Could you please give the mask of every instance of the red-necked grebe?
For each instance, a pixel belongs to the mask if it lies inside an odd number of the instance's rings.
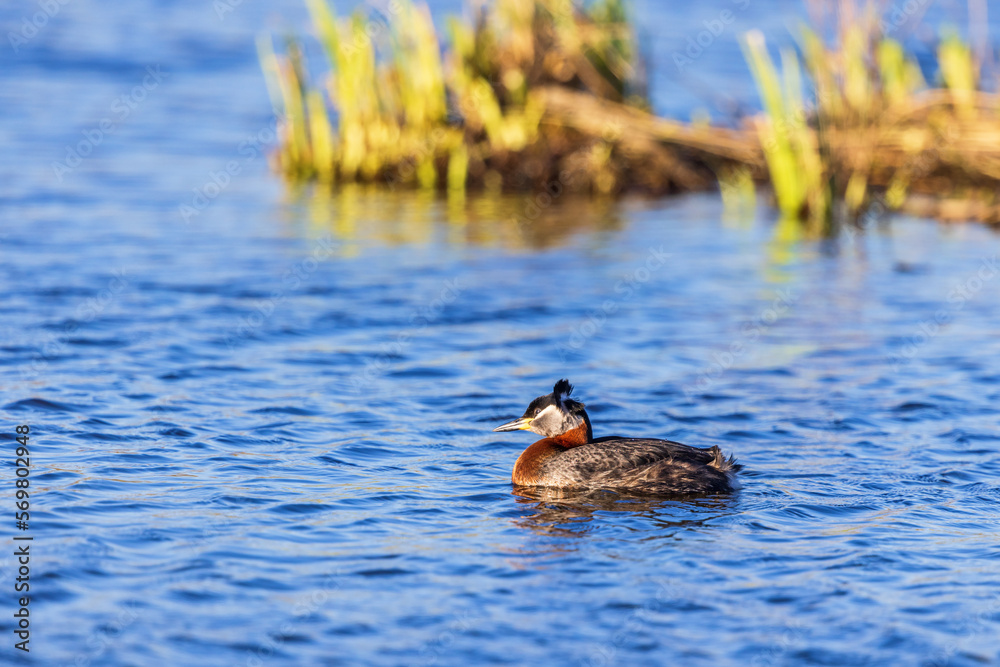
[[[731,457],[727,459],[717,446],[701,449],[667,440],[611,436],[594,439],[591,424],[583,404],[570,398],[573,388],[564,378],[556,383],[551,394],[541,396],[532,401],[522,417],[497,427],[494,432],[529,430],[545,437],[527,448],[518,458],[513,468],[512,481],[514,485],[582,489],[605,489],[644,494],[675,495],[728,493],[740,487],[734,475],[742,467]]]

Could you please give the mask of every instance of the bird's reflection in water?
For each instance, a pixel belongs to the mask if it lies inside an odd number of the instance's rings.
[[[701,526],[707,522],[736,512],[736,496],[726,495],[695,498],[687,497],[656,497],[624,494],[608,491],[581,490],[535,487],[515,486],[512,492],[518,504],[527,511],[514,521],[519,526],[541,534],[571,537],[582,537],[588,533],[597,512],[628,513],[646,518],[652,525],[672,533],[680,529]]]

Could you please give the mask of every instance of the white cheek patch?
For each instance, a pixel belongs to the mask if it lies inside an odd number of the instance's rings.
[[[575,418],[568,415],[554,405],[550,405],[541,411],[537,416],[533,418],[532,425],[536,428],[531,428],[534,432],[545,435],[552,436],[561,434],[582,423],[582,419]]]
[[[560,430],[561,415],[555,406],[549,405],[536,415],[532,421],[532,431],[541,435],[549,437],[559,434]]]
[[[552,417],[551,413],[555,413],[557,417],[559,412],[555,406],[549,405],[533,418],[533,421],[541,420],[544,421],[547,419]]]

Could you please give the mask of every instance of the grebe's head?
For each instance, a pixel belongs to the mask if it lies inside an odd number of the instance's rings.
[[[545,437],[555,437],[576,429],[585,423],[588,441],[592,440],[592,428],[584,404],[569,398],[573,390],[572,385],[564,378],[555,383],[552,393],[534,399],[529,405],[522,417],[495,428],[493,432],[501,432],[519,430],[529,430]]]

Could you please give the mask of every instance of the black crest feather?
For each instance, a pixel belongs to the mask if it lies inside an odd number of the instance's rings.
[[[553,388],[553,392],[557,398],[560,397],[568,397],[573,391],[573,387],[567,379],[561,379],[556,382]]]

